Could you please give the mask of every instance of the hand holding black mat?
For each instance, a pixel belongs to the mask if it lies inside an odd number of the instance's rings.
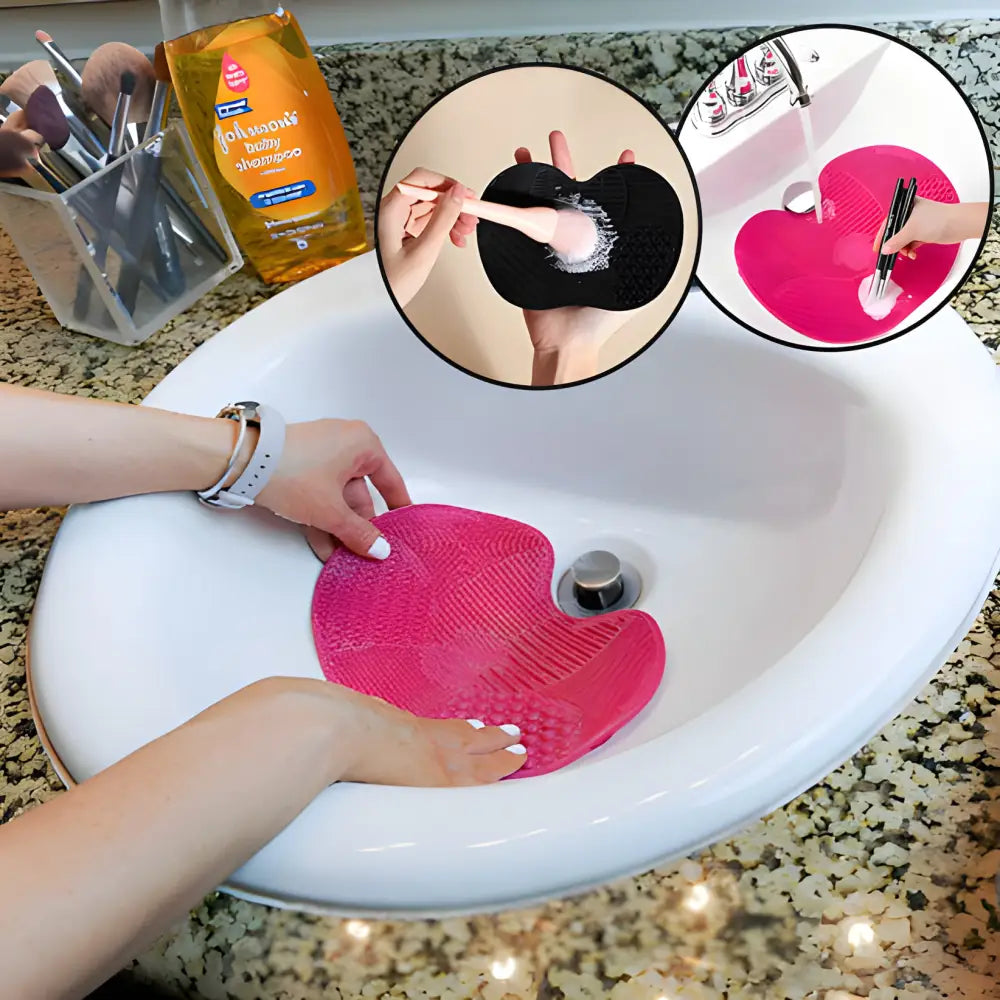
[[[531,311],[571,306],[587,306],[612,311],[629,311],[648,304],[665,289],[675,269],[683,237],[683,214],[678,196],[669,182],[654,170],[634,163],[621,163],[603,170],[588,180],[578,182],[553,165],[524,161],[506,169],[486,187],[482,199],[519,207],[542,206],[563,209],[574,207],[601,213],[599,225],[612,242],[604,265],[591,270],[568,270],[560,266],[551,249],[508,227],[482,220],[477,227],[479,252],[487,277],[498,294],[511,304]]]

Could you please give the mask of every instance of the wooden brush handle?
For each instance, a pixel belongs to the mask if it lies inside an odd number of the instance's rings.
[[[487,220],[516,229],[530,238],[543,243],[548,243],[554,235],[558,216],[555,209],[542,206],[525,208],[520,208],[472,198],[466,198],[463,203],[463,213]],[[395,186],[405,195],[423,201],[434,201],[438,199],[440,192],[407,183],[401,182]]]

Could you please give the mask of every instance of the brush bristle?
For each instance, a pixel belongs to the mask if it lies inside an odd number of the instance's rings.
[[[37,157],[37,147],[34,141],[23,133],[12,131],[0,131],[0,176],[18,176],[30,162]]]
[[[121,86],[121,78],[125,72],[131,73],[135,80],[128,122],[142,122],[147,120],[155,79],[153,66],[148,58],[132,46],[118,42],[109,42],[101,45],[91,55],[83,69],[81,92],[85,103],[109,125],[112,120]]]
[[[43,44],[51,43],[53,39],[51,35],[42,29],[38,29],[35,33],[35,37],[37,41]]]
[[[132,72],[127,70],[121,73],[120,80],[120,92],[125,95],[131,97],[135,90],[136,84],[136,75]]]
[[[60,149],[69,141],[70,129],[57,98],[47,87],[40,87],[30,97],[25,108],[28,123],[31,128],[42,135],[52,149]]]
[[[171,82],[171,78],[168,60],[166,56],[164,43],[160,42],[155,46],[153,63],[155,76],[158,81],[166,83]]]
[[[0,94],[8,98],[20,107],[24,107],[32,93],[40,86],[57,87],[58,83],[54,72],[48,61],[43,59],[30,61],[12,72],[0,85]]]

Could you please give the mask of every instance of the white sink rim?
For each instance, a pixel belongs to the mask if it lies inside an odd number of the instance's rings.
[[[909,420],[908,441],[920,440],[920,450],[906,456],[912,481],[939,489],[933,504],[921,492],[908,492],[894,518],[880,527],[863,564],[831,611],[805,639],[762,676],[706,713],[651,742],[579,769],[493,787],[452,791],[344,787],[325,791],[304,814],[233,876],[226,889],[256,900],[338,914],[411,916],[485,911],[571,893],[689,853],[775,808],[829,772],[898,712],[937,669],[975,617],[995,572],[1000,543],[1000,460],[1000,443],[993,442],[983,426],[1000,411],[1000,388],[991,358],[950,309],[906,340],[880,349],[894,362],[935,351],[931,375],[941,379],[926,409],[912,398],[912,386],[885,386],[884,404]],[[317,334],[304,328],[274,337],[275,322],[289,314],[322,313],[338,287],[385,297],[373,254],[369,254],[290,289],[239,319],[184,361],[147,399],[150,404],[208,413],[234,369],[260,372]],[[69,535],[90,513],[76,508],[58,537],[41,588],[31,632],[33,695],[42,708],[35,718],[43,732],[45,689],[50,671],[48,614],[58,614],[58,565],[72,555]],[[414,852],[390,849],[378,831],[390,829],[404,815],[410,841],[419,845],[420,878],[413,877]],[[908,558],[898,594],[887,594],[880,581],[897,578],[908,536],[934,530],[933,544]],[[337,860],[309,855],[310,831],[336,829],[345,839]],[[819,361],[871,384],[873,375],[843,354]],[[473,827],[442,832],[436,819],[445,811],[477,818]],[[775,739],[790,716],[810,740],[777,747]],[[506,831],[489,845],[490,865],[466,849],[482,842],[483,828]],[[545,817],[545,829],[516,829],[518,817]],[[699,759],[703,776],[693,784],[681,761]],[[334,322],[345,335],[353,319],[348,306]],[[713,308],[695,293],[683,310]],[[62,777],[58,734],[47,732]],[[859,669],[856,661],[889,664],[884,671]],[[823,686],[842,698],[833,712]],[[857,682],[848,699],[843,696],[843,678]],[[343,815],[350,814],[355,828],[343,831]],[[964,512],[944,522],[942,510]],[[394,313],[402,337],[412,335]],[[936,417],[952,412],[948,427]],[[977,490],[963,488],[976,475]]]

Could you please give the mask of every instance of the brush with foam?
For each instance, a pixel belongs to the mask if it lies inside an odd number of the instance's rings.
[[[463,203],[463,212],[516,230],[537,242],[544,243],[569,261],[584,261],[593,254],[598,242],[598,229],[592,217],[577,208],[558,209],[542,206],[516,207],[467,197]],[[395,186],[402,194],[423,201],[435,201],[439,196],[439,191],[401,182]]]
[[[877,256],[876,271],[872,281],[871,296],[875,301],[881,301],[898,257],[898,253],[887,254],[884,249],[887,242],[901,231],[908,221],[914,206],[917,189],[917,178],[911,178],[910,183],[904,187],[903,178],[899,178],[896,183]]]

